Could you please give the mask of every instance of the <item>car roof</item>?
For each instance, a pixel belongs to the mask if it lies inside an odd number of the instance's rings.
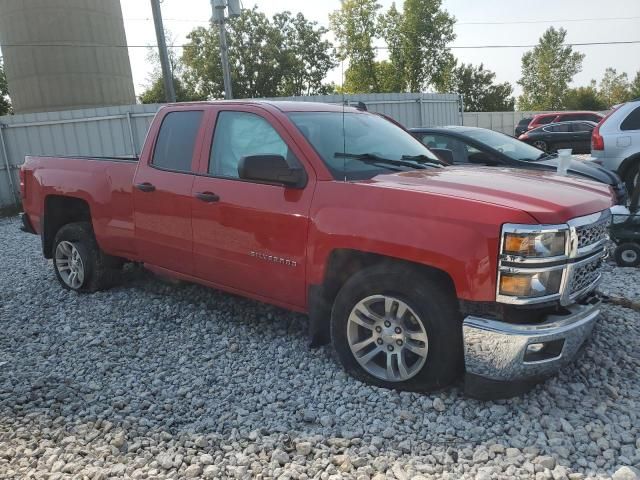
[[[538,117],[555,115],[556,116],[560,115],[575,114],[595,114],[601,116],[602,116],[602,114],[598,112],[594,111],[558,111],[556,112],[544,112],[538,113],[534,115],[534,118],[538,118]]]
[[[306,111],[315,112],[343,112],[355,113],[363,111],[356,108],[339,104],[334,104],[305,101],[286,101],[274,100],[252,99],[240,99],[236,100],[222,100],[173,103],[168,105],[173,106],[204,105],[218,105],[222,104],[237,105],[268,105],[276,108],[283,112],[302,112]]]
[[[475,131],[479,131],[490,130],[485,128],[466,126],[462,126],[450,125],[452,126],[430,127],[416,127],[407,129],[411,132],[416,133],[443,133],[463,135],[470,132]]]

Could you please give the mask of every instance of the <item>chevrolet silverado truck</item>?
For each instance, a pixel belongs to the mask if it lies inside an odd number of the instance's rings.
[[[43,255],[52,261],[55,274],[62,288],[88,293],[113,285],[124,262],[137,262],[155,273],[238,294],[309,315],[312,344],[332,343],[344,368],[355,377],[370,384],[401,390],[426,391],[447,386],[463,375],[466,392],[479,397],[506,396],[523,391],[572,360],[594,326],[601,307],[595,292],[605,251],[613,194],[607,185],[552,173],[490,168],[445,167],[424,145],[398,126],[377,115],[349,107],[301,102],[224,101],[170,105],[160,108],[151,126],[139,159],[28,156],[20,172],[24,230],[40,235]]]

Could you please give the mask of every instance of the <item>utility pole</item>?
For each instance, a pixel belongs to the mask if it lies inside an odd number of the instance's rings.
[[[176,98],[173,81],[173,77],[170,66],[167,50],[161,11],[159,0],[150,0],[151,4],[159,54],[163,76],[164,84],[165,98],[168,103],[176,102]]]
[[[212,14],[212,22],[217,23],[219,27],[220,43],[220,54],[223,73],[223,79],[225,94],[225,99],[229,100],[233,98],[230,71],[228,59],[228,51],[226,38],[225,15],[225,9],[228,3],[224,0],[211,0]],[[229,0],[229,14],[232,16],[236,16],[240,14],[238,2],[237,0]]]

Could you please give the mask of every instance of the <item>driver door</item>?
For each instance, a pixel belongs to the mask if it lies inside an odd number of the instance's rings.
[[[195,276],[219,286],[279,304],[301,308],[306,304],[305,263],[310,204],[315,184],[315,172],[305,163],[302,153],[276,118],[260,107],[244,106],[216,106],[212,121],[215,125],[207,142],[208,155],[203,155],[198,176],[194,180],[192,191],[192,215],[194,266]],[[292,166],[302,166],[306,171],[308,180],[304,189],[262,183],[239,178],[238,161],[244,156],[261,154],[283,155]]]

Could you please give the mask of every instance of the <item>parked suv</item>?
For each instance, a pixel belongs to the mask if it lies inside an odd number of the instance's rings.
[[[606,116],[592,132],[591,147],[591,153],[594,162],[618,173],[627,184],[627,189],[632,192],[639,179],[640,165],[640,98],[619,106]]]
[[[598,112],[586,111],[573,111],[569,112],[551,112],[538,114],[534,115],[527,127],[528,131],[546,124],[570,121],[585,121],[600,122],[604,116]]]

